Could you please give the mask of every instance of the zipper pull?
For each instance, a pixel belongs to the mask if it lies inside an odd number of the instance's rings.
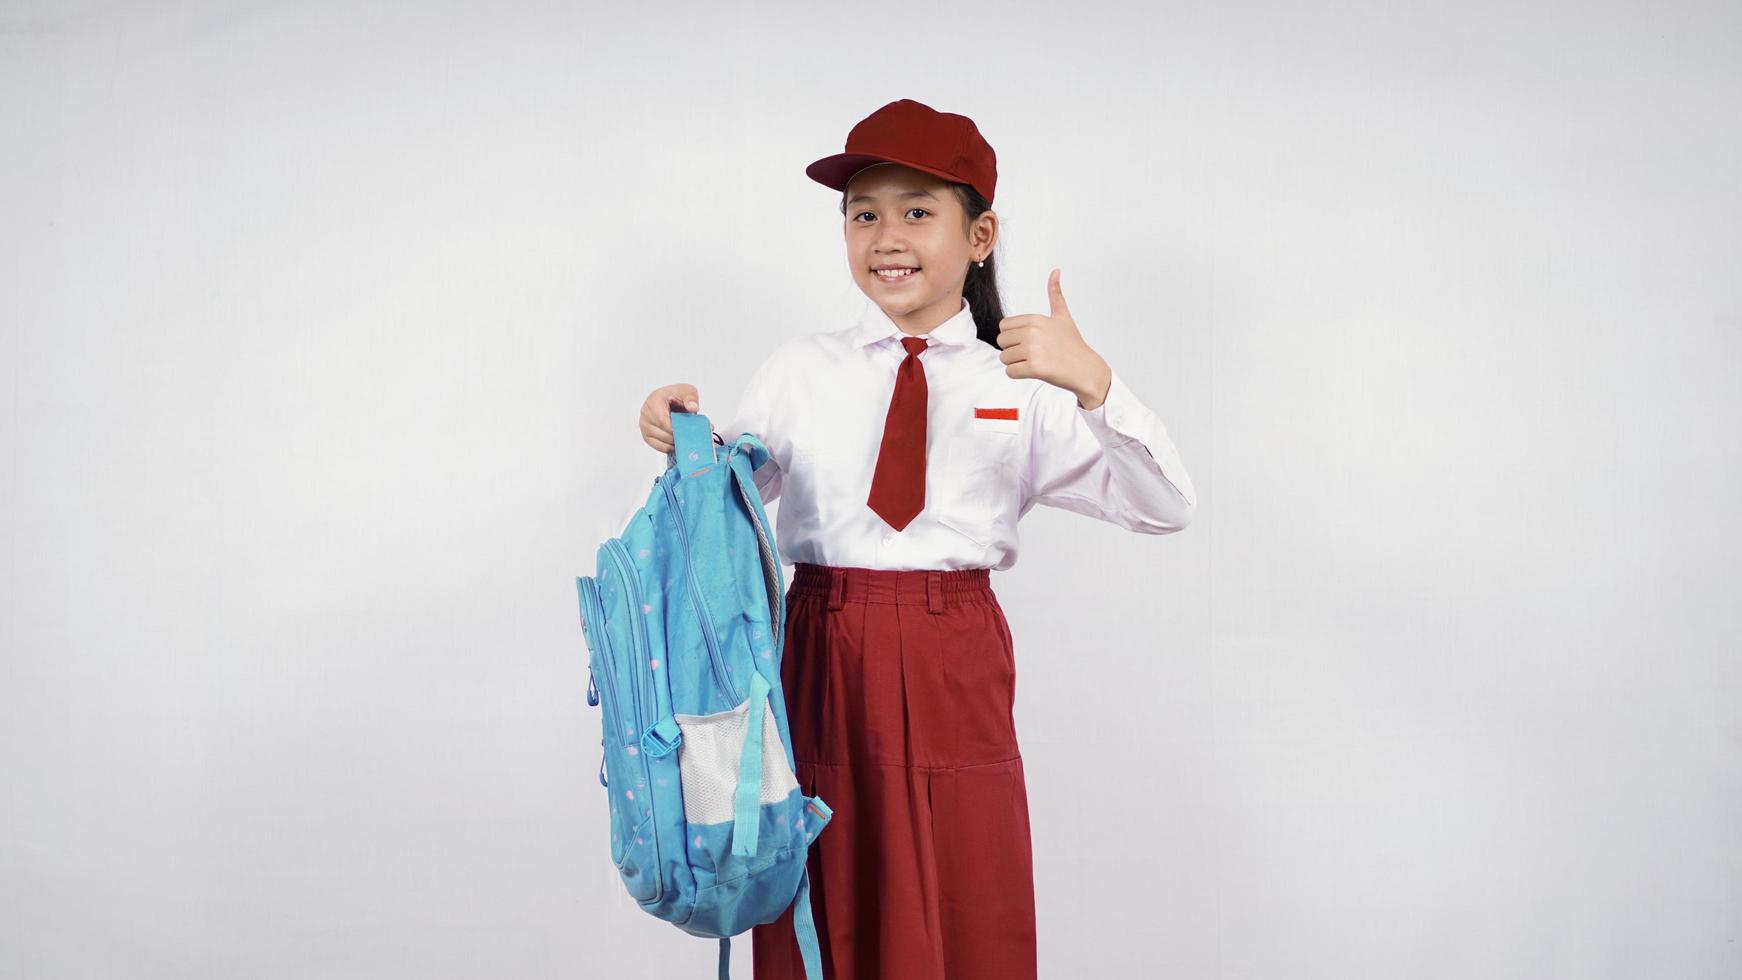
[[[598,777],[602,786],[608,788],[609,786],[606,776],[605,761],[604,755],[602,751]],[[601,744],[603,745],[603,740]]]
[[[587,704],[590,706],[596,706],[600,703],[600,699],[594,676],[589,667],[589,683],[587,693]]]

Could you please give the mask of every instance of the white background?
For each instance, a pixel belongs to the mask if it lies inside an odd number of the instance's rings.
[[[872,109],[902,96],[973,117],[998,151],[1005,311],[1042,312],[1052,266],[1085,337],[1166,421],[1203,499],[1185,532],[1152,538],[1057,510],[1028,516],[1020,564],[993,580],[1017,638],[1018,714],[1033,816],[1042,976],[1197,978],[1732,978],[1742,973],[1742,668],[1738,667],[1739,423],[1742,11],[1735,4],[1158,4],[688,4],[8,3],[0,5],[0,295],[5,582],[0,669],[0,977],[507,978],[711,975],[716,949],[634,909],[612,876],[574,583],[665,464],[634,429],[641,398],[661,383],[696,383],[705,413],[728,414],[749,371],[778,340],[848,324],[864,302],[845,269],[837,196],[802,175]]]

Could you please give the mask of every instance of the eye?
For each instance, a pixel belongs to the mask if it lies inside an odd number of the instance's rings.
[[[868,214],[872,213],[868,211],[861,211],[854,215],[852,219],[853,221],[857,221],[861,217]]]
[[[919,211],[923,214],[929,214],[929,212],[922,208],[919,207],[909,208],[907,213],[911,213],[915,211]]]

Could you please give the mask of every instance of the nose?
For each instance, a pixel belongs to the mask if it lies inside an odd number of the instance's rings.
[[[905,240],[901,230],[883,222],[878,228],[874,236],[872,248],[873,254],[879,257],[885,257],[891,254],[905,252]]]

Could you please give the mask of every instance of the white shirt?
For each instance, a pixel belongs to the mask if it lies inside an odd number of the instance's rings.
[[[980,340],[966,299],[960,311],[926,334],[930,344],[920,358],[928,385],[925,507],[902,531],[895,531],[867,502],[898,367],[906,355],[902,330],[872,301],[852,327],[795,338],[776,347],[751,376],[734,417],[716,430],[728,444],[746,430],[760,437],[772,457],[754,475],[765,503],[782,500],[776,516],[776,544],[784,562],[890,569],[1010,568],[1018,556],[1017,521],[1036,504],[1058,507],[1151,535],[1178,531],[1188,523],[1196,503],[1195,490],[1161,421],[1132,394],[1115,371],[1104,403],[1091,411],[1080,408],[1075,394],[1041,380],[1008,378],[998,349]],[[996,417],[976,417],[976,409],[1015,409],[1015,419]]]

